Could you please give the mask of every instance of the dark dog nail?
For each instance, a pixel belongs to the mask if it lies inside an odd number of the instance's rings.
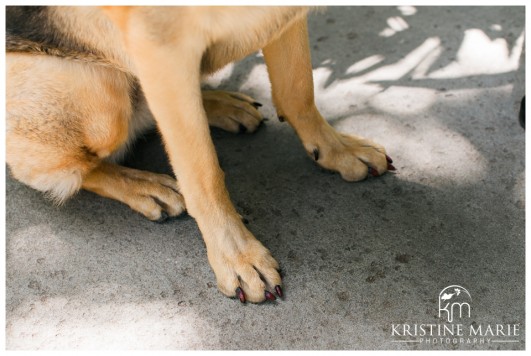
[[[375,169],[371,167],[369,167],[368,170],[369,174],[375,177],[378,177],[379,175],[378,171]]]
[[[270,301],[275,301],[276,299],[276,298],[273,294],[268,291],[265,291],[265,298]]]
[[[278,296],[281,298],[283,297],[283,293],[282,289],[278,284],[276,287],[275,285],[275,290]]]
[[[253,102],[252,105],[256,108],[262,107],[263,105],[261,103],[257,102]]]
[[[278,118],[280,122],[284,122],[285,120],[286,119],[282,116],[278,116]]]
[[[386,154],[386,159],[388,163],[393,163],[393,160],[387,155]]]
[[[390,171],[395,171],[396,169],[392,164],[388,164],[387,170],[388,169]]]
[[[246,302],[245,295],[243,291],[239,286],[236,290],[236,294],[241,303],[245,303]]]
[[[163,212],[162,210],[161,215],[157,220],[154,220],[154,222],[158,223],[162,223],[166,221],[167,220],[169,216],[168,215],[164,210]]]
[[[316,147],[313,151],[314,160],[317,161],[318,161],[319,157],[319,151]]]
[[[249,224],[248,218],[247,220],[245,217],[242,217],[242,222],[245,224]]]
[[[239,127],[239,131],[240,135],[241,133],[245,133],[247,132],[247,128],[242,124],[240,122]]]

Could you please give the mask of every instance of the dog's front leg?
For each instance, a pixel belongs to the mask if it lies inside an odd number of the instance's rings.
[[[173,8],[144,9],[140,8],[108,9],[109,15],[122,30],[127,50],[131,55],[150,108],[160,129],[171,164],[179,181],[189,214],[195,218],[202,233],[207,249],[208,258],[216,276],[219,288],[226,296],[238,296],[242,301],[261,302],[275,297],[269,290],[276,290],[278,295],[282,293],[280,288],[281,280],[278,270],[278,264],[267,249],[247,230],[231,202],[224,183],[224,175],[219,165],[202,102],[200,86],[200,61],[208,40],[202,36],[200,31],[186,31],[186,24],[176,20],[187,21],[185,16],[172,18],[171,11],[180,11]]]
[[[391,164],[391,159],[387,156],[383,147],[371,141],[358,136],[339,133],[324,120],[315,106],[312,72],[307,29],[306,18],[302,18],[289,27],[280,37],[263,48],[263,52],[272,85],[273,100],[280,120],[286,120],[295,129],[307,152],[318,164],[325,168],[339,172],[346,181],[356,181],[364,179],[368,173],[376,176],[394,168]]]

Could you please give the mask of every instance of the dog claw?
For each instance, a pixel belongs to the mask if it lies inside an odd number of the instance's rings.
[[[282,116],[278,116],[278,120],[281,122],[284,122],[285,120],[286,119]]]
[[[276,298],[273,294],[268,291],[265,291],[265,298],[270,301],[275,301],[276,299]]]
[[[239,127],[239,132],[240,134],[245,133],[247,132],[247,128],[242,124],[240,122]]]
[[[160,223],[158,224],[163,223],[168,219],[169,215],[164,211],[162,211],[161,214],[161,216],[156,220],[153,221],[157,223]]]
[[[275,290],[278,296],[281,298],[283,297],[283,293],[282,289],[278,284],[276,287],[275,285]]]
[[[245,303],[246,302],[245,295],[243,291],[239,286],[236,290],[236,294],[241,303]]]
[[[393,160],[387,155],[386,154],[386,159],[389,164],[393,163]]]
[[[258,102],[253,102],[252,105],[256,108],[262,107],[264,105]]]
[[[396,169],[392,164],[388,164],[387,170],[388,169],[390,171],[395,171]]]
[[[319,151],[316,147],[313,151],[314,160],[317,161],[318,161],[319,157]]]
[[[368,170],[369,174],[375,177],[378,177],[379,175],[378,171],[375,169],[371,167],[368,167]]]

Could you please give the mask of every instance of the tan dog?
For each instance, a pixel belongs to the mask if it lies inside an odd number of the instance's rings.
[[[235,132],[243,128],[250,132],[254,131],[262,120],[254,100],[242,94],[223,92],[201,92],[201,78],[257,50],[262,49],[272,85],[273,98],[279,117],[285,120],[295,129],[307,153],[323,167],[338,172],[348,181],[363,180],[368,174],[379,175],[394,168],[383,147],[363,138],[338,133],[322,118],[315,105],[306,20],[307,8],[276,7],[187,7],[161,8],[131,7],[79,8],[7,7],[7,161],[13,177],[61,202],[82,188],[120,201],[154,221],[166,214],[176,216],[186,209],[196,220],[206,243],[209,261],[215,273],[219,288],[225,295],[255,302],[275,299],[272,290],[282,297],[280,267],[268,250],[248,231],[230,200],[209,131],[209,124]],[[170,161],[179,182],[168,176],[126,168],[115,163],[138,133],[151,125],[153,116],[162,135]]]

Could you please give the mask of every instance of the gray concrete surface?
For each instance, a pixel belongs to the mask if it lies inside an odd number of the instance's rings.
[[[405,8],[387,7],[330,8],[325,13],[313,15],[309,21],[318,107],[339,130],[369,137],[385,145],[399,171],[352,185],[318,168],[308,159],[291,128],[275,120],[263,58],[255,55],[225,70],[209,81],[211,86],[244,91],[266,104],[261,111],[271,120],[254,135],[233,135],[214,130],[213,135],[232,200],[249,222],[249,229],[273,252],[284,272],[285,300],[261,305],[244,305],[220,295],[206,258],[204,245],[193,218],[185,216],[160,224],[150,222],[120,204],[83,191],[63,207],[54,207],[39,193],[7,177],[6,216],[7,251],[6,340],[7,349],[488,349],[525,349],[524,288],[524,130],[518,125],[516,109],[523,88],[514,87],[525,74],[520,61],[524,15],[523,7],[499,7]],[[489,335],[475,343],[451,339],[421,341],[419,336],[398,335],[392,330],[406,324],[482,326],[517,325],[517,336]],[[439,293],[450,284],[465,287],[471,295],[471,314],[450,323],[439,317]],[[140,140],[127,164],[158,172],[171,172],[157,138],[153,133]]]

